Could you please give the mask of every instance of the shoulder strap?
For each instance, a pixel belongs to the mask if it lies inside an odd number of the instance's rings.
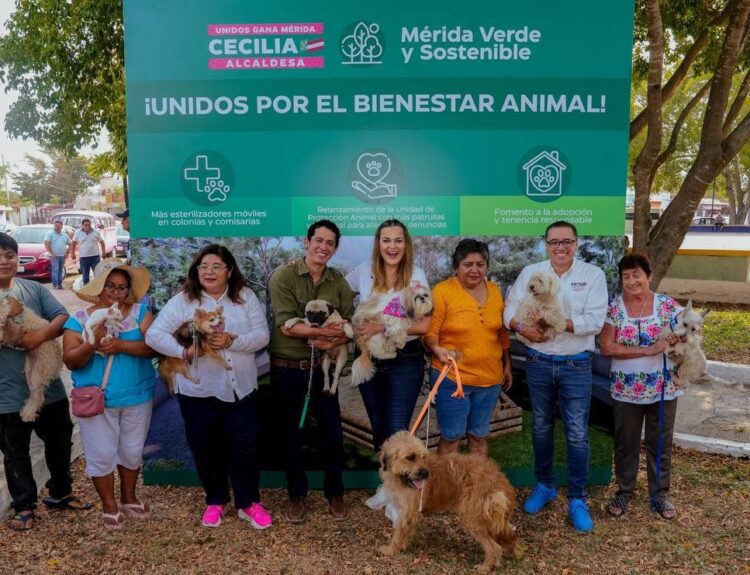
[[[108,382],[114,357],[114,355],[110,355],[108,359],[104,374],[102,381],[101,388],[102,392],[105,390]]]

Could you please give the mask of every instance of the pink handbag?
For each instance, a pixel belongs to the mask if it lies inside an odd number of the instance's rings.
[[[73,415],[79,418],[83,418],[92,417],[103,413],[105,405],[105,392],[110,373],[114,355],[110,355],[107,364],[101,386],[88,386],[73,388],[71,392],[71,397],[72,411]]]

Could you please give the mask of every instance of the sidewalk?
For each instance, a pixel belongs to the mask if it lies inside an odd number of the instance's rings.
[[[729,381],[739,382],[737,385],[714,384],[689,386],[684,395],[678,401],[677,417],[675,427],[675,445],[707,452],[727,454],[735,456],[750,456],[750,365],[730,364],[709,361],[709,373]]]

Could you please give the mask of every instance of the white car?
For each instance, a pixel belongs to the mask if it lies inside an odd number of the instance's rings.
[[[17,226],[11,222],[5,221],[7,222],[4,222],[0,223],[0,232],[7,233],[5,234],[12,235],[17,230],[18,226]]]

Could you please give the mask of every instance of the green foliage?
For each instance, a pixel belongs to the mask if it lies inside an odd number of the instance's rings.
[[[43,159],[28,155],[25,160],[31,165],[31,171],[14,174],[15,184],[15,189],[21,196],[23,201],[28,204],[37,205],[45,203],[66,203],[73,202],[77,195],[83,194],[89,186],[93,185],[94,181],[89,175],[86,166],[86,160],[80,156],[68,157],[60,153],[48,150],[47,153],[50,157],[52,162],[50,166]]]
[[[15,10],[6,24],[6,34],[0,38],[0,79],[8,88],[18,92],[18,98],[7,115],[5,128],[11,136],[29,138],[72,156],[84,145],[95,145],[103,128],[107,130],[113,150],[112,158],[120,173],[126,173],[126,147],[122,0],[80,0],[64,2],[57,0],[17,0]]]
[[[232,252],[247,283],[269,311],[269,304],[266,289],[271,274],[275,268],[296,258],[304,257],[300,247],[286,247],[281,238],[215,238],[132,239],[130,244],[133,261],[151,271],[152,279],[149,293],[154,299],[158,309],[169,299],[180,291],[185,280],[188,267],[199,250],[205,246],[214,243],[222,244]]]
[[[750,363],[750,312],[743,310],[725,310],[721,311],[711,311],[705,318],[703,348],[709,359],[739,363]]]

